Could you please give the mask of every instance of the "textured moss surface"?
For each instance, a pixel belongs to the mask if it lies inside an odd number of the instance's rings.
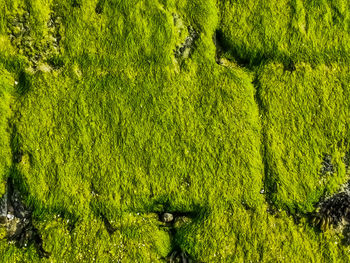
[[[6,229],[1,228],[0,255],[4,262],[168,262],[174,251],[182,251],[199,262],[343,262],[350,261],[349,247],[343,242],[343,234],[333,229],[322,231],[310,223],[310,215],[319,201],[338,190],[349,177],[344,157],[349,150],[350,89],[349,84],[349,4],[345,1],[244,1],[96,0],[0,0],[0,144],[0,194],[4,193],[9,177],[21,193],[26,206],[31,208],[33,224],[40,234],[43,249],[51,255],[43,258],[34,241],[21,246],[5,237]],[[169,212],[183,216],[170,227],[158,219],[161,212]]]

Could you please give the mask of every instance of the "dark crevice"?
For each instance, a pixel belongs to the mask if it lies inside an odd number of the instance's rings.
[[[27,73],[23,70],[21,70],[18,75],[18,82],[15,88],[16,88],[16,92],[20,95],[24,95],[29,91],[31,87],[31,83],[29,74]]]
[[[16,163],[20,163],[22,161],[23,153],[21,150],[17,151],[13,156],[13,162]]]
[[[197,262],[199,261],[194,261],[187,253],[182,251],[178,249],[175,249],[173,252],[172,251],[168,257],[168,262],[171,263],[192,263]]]
[[[220,30],[216,30],[214,37],[214,42],[216,46],[216,61],[219,65],[223,65],[224,64],[222,60],[225,54],[226,54],[230,55],[228,56],[234,58],[235,61],[239,66],[249,68],[252,63],[252,58],[248,57],[244,57],[239,54],[237,49],[232,46],[224,36],[223,32],[219,29]],[[229,60],[231,59],[229,58],[225,58]]]
[[[15,165],[21,162],[24,154],[22,148],[22,140],[20,134],[18,133],[16,124],[14,124],[14,120],[12,120],[9,124],[11,131],[10,144],[12,155],[12,171],[16,171],[16,169]]]
[[[97,199],[100,194],[93,183],[91,183],[90,190],[91,188],[91,193],[93,197],[93,199],[90,203],[90,204],[91,211],[93,211],[94,216],[99,219],[102,219],[105,228],[109,235],[113,235],[117,228],[113,226],[108,218],[108,213],[104,212],[106,211],[105,209],[101,209],[101,203],[99,203],[98,199]]]
[[[249,205],[246,201],[242,200],[240,203],[245,210],[251,212],[255,212],[256,210],[256,208],[251,206],[252,205]],[[230,208],[233,210],[234,210],[234,206],[233,208],[232,204],[230,204]]]
[[[221,58],[223,50],[222,45],[222,37],[223,36],[219,36],[219,32],[220,31],[216,30],[213,36],[213,41],[216,48],[215,58],[215,62],[219,65],[223,65],[222,64]],[[220,37],[220,39],[218,38]]]
[[[32,210],[30,209],[23,203],[21,194],[17,188],[13,178],[9,177],[7,181],[7,186],[6,192],[1,199],[0,216],[0,221],[3,226],[6,227],[8,240],[14,242],[17,247],[21,248],[26,247],[32,244],[34,244],[35,247],[39,256],[48,258],[51,255],[43,249],[43,241],[39,232],[37,228],[33,225],[32,220]]]
[[[190,263],[199,262],[186,252],[182,250],[181,245],[177,236],[177,233],[180,228],[196,220],[201,220],[203,214],[199,212],[203,209],[199,208],[201,210],[195,211],[184,212],[180,211],[174,211],[168,212],[170,211],[162,212],[158,213],[159,219],[163,224],[162,227],[166,228],[171,238],[171,244],[172,250],[166,258],[162,258],[167,261],[165,262],[173,263],[177,262],[182,263]]]
[[[191,210],[183,211],[185,210],[179,210],[173,207],[169,198],[164,197],[162,200],[157,201],[154,205],[155,210],[149,212],[147,213],[157,214],[158,218],[161,223],[159,227],[168,232],[170,237],[171,247],[171,252],[167,256],[162,258],[164,261],[172,263],[179,262],[187,263],[192,262],[200,262],[185,251],[182,244],[184,237],[181,232],[181,230],[186,228],[186,226],[190,225],[203,220],[210,212],[207,207],[199,206],[201,205],[194,204]]]
[[[95,10],[96,14],[101,14],[103,13],[103,9],[105,2],[105,0],[99,0],[97,4],[96,5]]]
[[[56,55],[51,57],[46,61],[51,68],[55,70],[57,70],[61,68],[65,65],[65,63],[61,57]]]
[[[160,220],[166,225],[164,225],[169,233],[171,239],[171,243],[172,251],[168,254],[167,258],[162,258],[165,260],[170,263],[186,263],[195,262],[192,257],[182,250],[176,239],[177,232],[177,228],[175,227],[175,223],[182,217],[178,217],[173,214],[169,213],[162,213],[164,214],[160,215]],[[166,217],[167,219],[164,218]],[[171,218],[170,220],[168,219]]]
[[[267,146],[268,148],[265,126],[262,119],[260,119],[261,131],[261,154],[263,163],[264,173],[263,182],[265,199],[269,206],[268,211],[271,214],[277,215],[278,209],[274,207],[274,203],[276,192],[277,194],[278,179],[272,175],[269,165],[267,153],[268,153]],[[263,101],[261,93],[261,88],[262,86],[259,80],[258,72],[256,73],[253,81],[252,82],[255,88],[255,101],[258,107],[259,113],[260,118],[264,116],[266,111],[266,108]]]
[[[217,29],[213,37],[214,43],[216,47],[216,57],[215,59],[218,65],[225,65],[224,61],[226,60],[234,62],[241,67],[246,68],[250,70],[255,70],[255,68],[267,63],[271,60],[271,56],[262,52],[255,52],[247,50],[244,46],[239,45],[235,45],[228,40],[224,35],[221,29]]]
[[[296,70],[296,67],[294,62],[290,59],[282,65],[284,65],[284,71],[288,71],[292,73]]]
[[[106,229],[109,235],[111,235],[118,229],[114,227],[110,222],[106,216],[102,213],[101,212],[100,216],[102,219]]]
[[[76,8],[80,8],[81,6],[81,0],[72,0],[72,7]]]
[[[269,63],[273,61],[283,64],[285,72],[286,71],[294,72],[296,70],[295,61],[294,59],[285,54],[281,53],[276,54],[272,53],[267,53],[260,50],[251,50],[242,44],[237,43],[233,43],[226,37],[221,29],[217,29],[213,36],[213,41],[216,47],[216,53],[215,60],[217,64],[221,65],[226,66],[226,61],[234,63],[243,68],[245,68],[251,71],[257,71],[260,67]]]
[[[332,20],[334,25],[345,23],[343,22],[346,21],[345,17],[341,12],[337,6],[333,3],[331,1],[330,5],[332,14]]]

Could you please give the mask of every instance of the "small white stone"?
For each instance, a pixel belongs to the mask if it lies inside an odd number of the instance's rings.
[[[14,84],[17,85],[18,85],[18,81],[15,81]]]
[[[9,220],[13,220],[14,219],[14,215],[10,214],[7,214],[8,221]]]

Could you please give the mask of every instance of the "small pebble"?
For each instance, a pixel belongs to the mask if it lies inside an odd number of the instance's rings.
[[[8,221],[9,220],[13,220],[14,219],[14,215],[10,214],[7,214]]]
[[[174,216],[170,213],[163,213],[161,217],[161,219],[164,223],[168,223],[173,221],[174,220]]]

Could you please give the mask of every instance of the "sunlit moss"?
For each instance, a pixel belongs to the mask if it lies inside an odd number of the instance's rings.
[[[322,197],[337,190],[347,178],[347,168],[343,161],[348,149],[349,126],[348,27],[348,4],[344,1],[208,1],[133,0],[13,1],[0,0],[0,98],[0,193],[4,193],[7,176],[14,179],[26,202],[33,210],[33,223],[43,238],[43,248],[52,254],[49,259],[40,258],[33,244],[20,248],[4,239],[0,240],[0,256],[6,262],[164,262],[173,251],[184,251],[193,258],[205,262],[320,262],[349,261],[347,248],[340,244],[338,233],[320,232],[309,224],[307,216]],[[163,212],[185,213],[192,216],[171,228],[161,223],[158,214]],[[324,156],[329,156],[331,172],[323,173]],[[186,55],[176,56],[176,50],[186,43]]]

